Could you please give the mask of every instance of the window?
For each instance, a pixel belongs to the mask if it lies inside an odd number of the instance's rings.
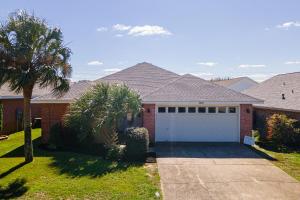
[[[206,107],[198,107],[198,113],[206,113]]]
[[[161,113],[165,113],[166,112],[166,108],[164,107],[158,107],[158,112]]]
[[[185,113],[186,112],[186,108],[184,107],[178,107],[178,113]]]
[[[176,111],[176,107],[168,107],[168,113],[175,113]]]
[[[194,107],[188,107],[188,112],[191,113],[195,113],[196,112],[196,108]]]
[[[4,129],[3,128],[3,106],[0,102],[0,130]]]
[[[236,107],[229,107],[229,113],[236,113]]]
[[[218,113],[226,113],[226,107],[218,107]]]
[[[216,107],[208,107],[208,113],[216,113]]]

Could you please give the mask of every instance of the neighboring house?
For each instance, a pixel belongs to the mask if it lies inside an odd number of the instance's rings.
[[[258,84],[257,82],[253,80],[248,77],[237,77],[239,78],[234,78],[225,80],[213,81],[214,82],[217,84],[228,88],[239,92],[243,91],[257,85]]]
[[[4,84],[0,89],[0,134],[7,134],[18,131],[23,130],[23,94],[21,93],[17,93],[13,92],[9,89],[8,84]],[[36,104],[32,104],[34,105],[31,105],[31,109],[32,119],[41,117],[41,105]],[[46,94],[50,92],[50,88],[46,88],[40,89],[42,88],[35,87],[33,91],[33,98]]]
[[[50,127],[54,124],[63,120],[63,116],[67,112],[69,104],[73,102],[85,92],[89,90],[93,85],[101,82],[125,84],[140,94],[144,110],[142,114],[142,126],[146,127],[149,131],[150,137],[152,142],[174,141],[189,142],[236,142],[243,141],[244,135],[251,135],[252,125],[252,104],[262,103],[262,101],[257,99],[237,92],[191,75],[179,75],[148,63],[141,63],[134,66],[92,82],[79,82],[73,85],[68,93],[61,98],[57,98],[49,94],[35,98],[32,102],[41,106],[42,128],[43,141],[47,143]]]
[[[277,75],[247,90],[243,91],[245,94],[264,100],[264,104],[260,104],[254,105],[255,110],[255,114],[254,116],[256,124],[260,123],[266,120],[267,117],[275,113],[282,113],[287,115],[300,121],[300,72],[296,72],[294,73],[290,73]]]

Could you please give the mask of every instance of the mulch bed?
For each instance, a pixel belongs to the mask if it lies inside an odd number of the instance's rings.
[[[3,140],[4,140],[8,139],[8,135],[0,135],[0,141]]]

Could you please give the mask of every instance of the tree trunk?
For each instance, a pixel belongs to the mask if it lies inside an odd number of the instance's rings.
[[[33,149],[31,133],[31,108],[30,108],[32,92],[32,88],[25,88],[23,89],[24,105],[24,111],[23,115],[24,127],[24,148],[25,158],[25,162],[28,163],[33,161]]]

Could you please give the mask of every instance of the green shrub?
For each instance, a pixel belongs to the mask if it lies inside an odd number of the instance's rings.
[[[125,133],[126,135],[126,143],[125,158],[128,160],[144,160],[148,151],[149,145],[149,137],[148,130],[145,128],[139,128],[131,127],[133,128],[128,128]]]
[[[54,124],[50,129],[49,138],[49,143],[54,146],[54,148],[58,149],[62,149],[64,147],[64,143],[62,135],[62,127],[60,123],[58,123]]]
[[[124,158],[124,145],[116,145],[111,147],[107,150],[106,155],[106,159],[113,160],[120,160]]]
[[[300,134],[295,127],[297,120],[289,118],[285,115],[281,114],[273,114],[272,116],[267,119],[267,139],[268,139],[277,144],[291,145],[295,145],[299,140],[299,134]]]

